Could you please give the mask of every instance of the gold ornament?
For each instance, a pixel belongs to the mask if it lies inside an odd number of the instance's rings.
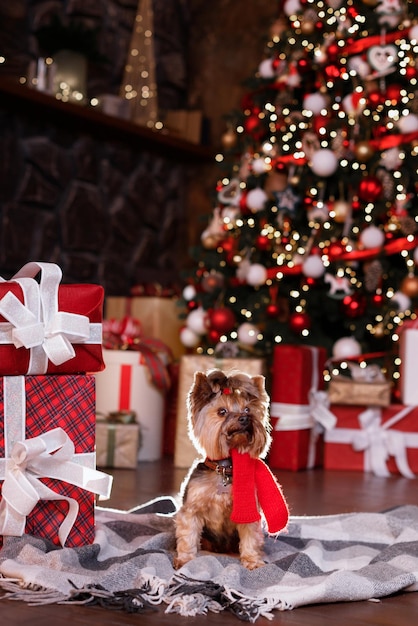
[[[336,200],[332,206],[332,210],[335,214],[333,218],[335,222],[340,223],[344,223],[351,210],[351,206],[350,203],[344,200]]]
[[[371,333],[375,338],[380,339],[384,337],[385,333],[385,328],[383,322],[381,322],[372,328]]]
[[[237,136],[234,130],[232,129],[228,129],[222,136],[221,141],[224,149],[228,149],[233,148],[236,144],[237,140]]]
[[[314,32],[315,28],[315,22],[310,20],[303,20],[301,24],[300,29],[302,34],[306,35],[310,35]]]
[[[400,291],[409,297],[414,298],[418,296],[418,277],[413,275],[409,275],[403,279],[400,286]]]
[[[374,150],[370,144],[366,139],[365,141],[361,141],[356,144],[354,149],[355,155],[359,162],[364,163],[370,160],[373,156]]]
[[[218,245],[220,240],[219,236],[216,237],[210,234],[205,236],[202,235],[201,240],[201,242],[204,248],[209,249],[216,249]]]

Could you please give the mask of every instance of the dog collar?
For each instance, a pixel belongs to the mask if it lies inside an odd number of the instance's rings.
[[[232,483],[232,460],[230,457],[228,458],[214,461],[208,458],[205,459],[204,464],[209,468],[215,472],[222,477],[222,482],[224,486],[228,485]]]

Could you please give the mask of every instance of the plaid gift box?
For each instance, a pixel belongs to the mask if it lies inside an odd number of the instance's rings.
[[[104,366],[102,355],[102,314],[104,290],[100,285],[60,285],[62,273],[56,264],[32,262],[26,265],[9,281],[0,281],[0,375],[75,373],[101,371]],[[35,278],[40,274],[39,283]]]
[[[55,545],[80,546],[92,543],[95,535],[94,509],[95,505],[95,493],[108,498],[110,491],[111,477],[95,470],[95,382],[93,376],[79,375],[8,376],[0,378],[0,414],[2,418],[2,428],[0,432],[0,478],[4,481],[1,488],[0,517],[0,535],[21,535],[25,533],[50,539]]]

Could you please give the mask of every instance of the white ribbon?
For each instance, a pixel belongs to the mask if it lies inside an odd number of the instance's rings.
[[[66,482],[106,498],[110,496],[112,477],[95,469],[95,453],[76,454],[72,440],[62,428],[56,428],[31,439],[25,439],[25,380],[23,376],[7,376],[3,378],[4,392],[4,426],[5,458],[0,460],[0,479],[4,480],[2,488],[2,499],[0,503],[0,535],[21,536],[25,531],[26,518],[31,512],[39,500],[64,500],[69,504],[69,508],[57,534],[63,547],[78,515],[78,504],[76,500],[60,495],[41,482],[40,478],[46,477]]]
[[[382,411],[376,407],[371,407],[362,412],[359,416],[360,429],[336,428],[326,433],[325,438],[326,443],[350,443],[355,451],[364,451],[364,470],[373,472],[377,476],[386,477],[390,475],[387,465],[388,458],[392,456],[401,475],[407,478],[414,478],[415,476],[410,467],[407,458],[407,448],[418,447],[418,434],[399,431],[390,429],[416,407],[409,404],[382,425]]]
[[[307,467],[311,468],[315,465],[316,445],[319,436],[326,430],[334,428],[336,421],[336,417],[329,409],[329,405],[328,394],[324,391],[318,391],[319,381],[318,361],[319,353],[319,349],[313,346],[308,346],[312,355],[312,371],[311,386],[308,396],[309,404],[295,404],[272,402],[270,412],[272,417],[278,417],[274,429],[275,431],[288,430],[292,430],[311,429],[311,433],[309,446]]]
[[[56,264],[32,262],[25,265],[10,281],[18,283],[23,291],[24,304],[9,290],[0,301],[0,314],[8,321],[0,324],[0,344],[11,343],[17,348],[23,347],[31,351],[27,374],[41,374],[47,372],[48,360],[57,366],[75,357],[75,352],[72,343],[101,343],[101,324],[91,324],[87,316],[58,310],[58,290],[62,275],[60,268]],[[40,283],[33,279],[41,272]]]

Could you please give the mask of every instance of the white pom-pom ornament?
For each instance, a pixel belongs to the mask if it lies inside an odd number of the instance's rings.
[[[362,351],[361,346],[357,340],[353,337],[342,337],[335,342],[332,349],[333,357],[337,359],[341,359],[353,357],[361,355]]]
[[[360,235],[359,240],[363,247],[367,249],[370,249],[382,246],[385,240],[385,236],[382,230],[376,226],[370,225],[363,230]]]
[[[313,254],[306,258],[303,263],[302,267],[302,271],[305,276],[311,278],[318,278],[324,274],[325,268],[322,260],[319,255]]]
[[[184,299],[184,300],[188,301],[193,300],[193,299],[196,295],[196,290],[194,286],[192,285],[187,285],[183,290],[182,294]]]
[[[202,335],[205,334],[207,329],[206,324],[207,312],[201,307],[199,307],[190,312],[186,319],[186,326],[198,335]]]
[[[407,295],[402,292],[398,291],[393,294],[392,298],[397,304],[400,312],[404,312],[411,309],[411,299]]]
[[[409,114],[400,118],[398,123],[398,127],[403,134],[414,132],[418,131],[418,115],[410,113]]]
[[[199,343],[200,339],[199,335],[192,330],[186,326],[180,330],[179,338],[182,344],[183,345],[188,348],[192,348],[196,347]]]
[[[252,286],[259,286],[265,284],[267,277],[267,271],[265,267],[261,264],[251,264],[248,269],[246,274],[245,279],[248,284]]]
[[[238,327],[237,332],[238,341],[243,344],[248,345],[254,345],[257,343],[259,330],[256,326],[248,322],[244,322]]]
[[[265,159],[261,158],[257,158],[252,161],[252,169],[253,173],[257,175],[260,174],[264,174],[269,168],[270,170],[270,165],[267,163]]]
[[[273,64],[272,59],[264,59],[260,64],[258,70],[259,74],[262,78],[269,79],[274,77],[275,76],[275,72]]]
[[[413,26],[412,27],[409,31],[409,37],[411,41],[413,41],[418,42],[418,24],[417,24]]]
[[[325,97],[320,93],[313,93],[305,96],[303,103],[303,108],[311,112],[315,115],[320,114],[323,109],[326,109],[327,101]]]
[[[263,209],[266,202],[268,198],[267,194],[260,188],[256,188],[249,191],[246,199],[247,205],[252,211],[257,212]]]
[[[316,175],[321,176],[327,177],[332,175],[337,170],[338,166],[338,160],[336,156],[332,150],[328,149],[320,149],[315,152],[312,157],[310,166],[312,170]]]
[[[298,13],[302,8],[300,1],[301,0],[287,0],[284,4],[283,9],[284,13],[288,16],[293,15]]]

